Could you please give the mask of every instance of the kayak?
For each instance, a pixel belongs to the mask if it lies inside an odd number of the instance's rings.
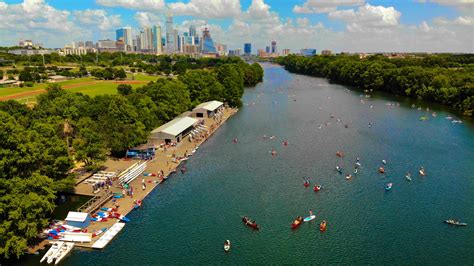
[[[231,247],[231,242],[228,240],[226,240],[224,244],[224,248],[225,252],[229,252]]]
[[[92,235],[92,237],[95,237],[101,234],[107,230],[107,228],[102,228],[102,229],[95,231]]]
[[[406,175],[405,177],[408,181],[412,181],[412,177],[411,179],[410,175]]]
[[[349,174],[347,175],[346,176],[347,181],[348,180],[352,178],[352,176],[353,175]]]
[[[326,230],[327,224],[325,220],[323,220],[320,224],[320,231],[322,232]]]
[[[388,191],[392,189],[393,183],[388,183],[385,188],[386,191]]]
[[[303,220],[304,219],[300,216],[298,216],[293,222],[291,225],[291,228],[294,229],[295,229],[300,226]]]
[[[304,187],[308,187],[310,185],[309,181],[307,181],[304,183]]]
[[[312,189],[316,192],[317,192],[322,189],[322,186],[321,185],[317,185]]]
[[[383,174],[385,171],[383,167],[379,167],[378,171]]]
[[[419,173],[421,176],[425,176],[425,174],[424,169],[420,169],[419,172]]]
[[[304,219],[304,220],[302,221],[307,222],[314,220],[316,217],[316,215],[311,215],[305,218]]]
[[[448,224],[459,226],[467,226],[467,223],[463,223],[456,220],[451,219],[443,221]]]

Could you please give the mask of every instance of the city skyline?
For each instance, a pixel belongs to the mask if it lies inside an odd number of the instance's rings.
[[[88,0],[72,4],[56,0],[32,0],[16,1],[0,1],[0,15],[5,18],[0,23],[1,46],[17,45],[19,39],[33,39],[44,44],[45,47],[63,47],[64,44],[82,40],[115,39],[115,30],[124,27],[131,27],[135,37],[144,27],[161,26],[162,35],[188,31],[190,25],[195,25],[199,33],[206,25],[212,32],[214,40],[227,44],[229,49],[243,48],[244,43],[252,43],[253,49],[265,49],[273,39],[278,41],[278,48],[298,51],[303,48],[329,49],[338,52],[474,52],[472,33],[474,27],[473,0],[428,0],[384,1],[346,0],[323,1],[305,0],[294,1],[258,0],[191,0],[185,3],[180,1],[110,0]],[[173,14],[173,31],[168,33],[166,19],[168,12]]]

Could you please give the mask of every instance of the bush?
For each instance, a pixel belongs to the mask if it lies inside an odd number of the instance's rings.
[[[33,87],[34,83],[32,82],[26,82],[23,84],[27,87]]]

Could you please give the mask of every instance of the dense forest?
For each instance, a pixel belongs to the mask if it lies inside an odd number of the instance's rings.
[[[20,256],[31,242],[48,223],[48,218],[55,207],[55,199],[58,192],[66,192],[74,186],[71,170],[75,162],[83,162],[90,170],[98,166],[109,156],[122,157],[127,149],[145,142],[149,131],[172,119],[203,101],[216,100],[223,101],[234,107],[240,107],[244,86],[252,86],[263,80],[263,70],[257,63],[249,65],[239,59],[232,59],[232,62],[226,61],[216,62],[215,67],[203,69],[189,69],[177,78],[161,78],[135,90],[128,85],[120,84],[117,95],[104,95],[93,97],[66,91],[56,84],[49,85],[46,93],[37,96],[38,103],[32,109],[15,101],[0,102],[0,183],[0,255],[6,258]]]
[[[474,55],[457,55],[443,54],[441,55],[428,55],[417,58],[391,59],[378,55],[362,59],[357,56],[340,55],[336,56],[322,56],[306,57],[293,55],[278,58],[277,62],[285,67],[288,71],[308,75],[327,78],[337,83],[343,84],[362,89],[377,91],[385,91],[398,94],[402,94],[411,97],[440,103],[451,106],[462,111],[465,116],[474,116]]]

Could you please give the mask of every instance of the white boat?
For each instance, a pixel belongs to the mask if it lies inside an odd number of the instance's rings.
[[[57,254],[56,253],[55,260],[55,264],[58,264],[67,254],[71,252],[74,247],[75,244],[71,242],[66,242],[68,243],[65,243]]]
[[[230,250],[231,246],[231,242],[228,240],[226,240],[224,244],[224,248],[225,252],[231,251]]]
[[[125,223],[117,222],[106,231],[92,246],[92,248],[102,249],[103,248],[122,230],[125,225]]]
[[[59,251],[59,249],[63,246],[64,242],[60,241],[56,242],[53,242],[52,246],[50,248],[42,258],[40,261],[40,263],[41,263],[46,260],[50,258],[50,257],[53,258],[55,254]]]
[[[58,244],[57,249],[55,249],[55,250],[51,255],[47,256],[47,262],[48,264],[53,262],[56,257],[61,251],[64,246],[65,246],[65,242],[59,241],[61,242],[57,242]]]

